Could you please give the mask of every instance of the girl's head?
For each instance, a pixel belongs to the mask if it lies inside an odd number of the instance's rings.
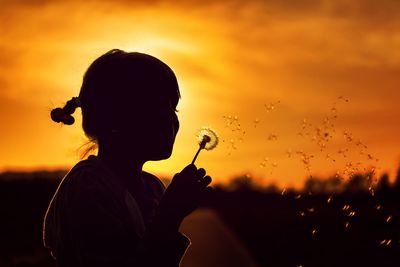
[[[71,124],[75,121],[71,115],[80,103],[82,111],[82,122],[83,130],[90,140],[97,142],[100,148],[105,147],[121,152],[125,151],[140,156],[142,160],[156,160],[168,158],[172,152],[172,148],[179,125],[175,110],[180,97],[178,84],[174,73],[166,64],[154,57],[140,53],[128,53],[121,50],[114,49],[95,60],[86,71],[78,99],[74,98],[67,102],[64,108],[54,109],[51,113],[52,119],[57,122],[61,122],[65,124]]]

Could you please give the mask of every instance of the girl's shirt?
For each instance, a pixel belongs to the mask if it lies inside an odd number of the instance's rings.
[[[87,160],[83,160],[73,167],[61,182],[49,205],[44,221],[43,234],[44,245],[48,248],[60,267],[97,266],[178,266],[186,250],[190,243],[189,239],[179,232],[161,232],[151,226],[156,209],[165,189],[161,181],[157,177],[145,172],[141,173],[147,189],[146,193],[136,196],[138,202],[97,156],[90,156]]]

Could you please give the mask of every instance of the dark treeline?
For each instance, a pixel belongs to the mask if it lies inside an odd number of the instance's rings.
[[[261,266],[400,266],[400,168],[392,184],[386,173],[377,179],[370,174],[357,174],[347,180],[336,177],[325,179],[314,178],[307,180],[302,190],[287,189],[283,190],[273,186],[261,188],[245,176],[233,179],[228,185],[217,185],[204,207],[214,209],[231,229],[237,234]],[[50,172],[45,171],[29,173],[0,173],[0,209],[1,213],[0,228],[0,266],[55,266],[41,242],[41,232],[42,222],[48,203],[65,171]]]
[[[400,266],[400,168],[393,183],[389,183],[389,177],[386,173],[377,179],[371,173],[357,174],[346,180],[339,177],[324,179],[311,178],[306,181],[303,190],[286,189],[282,190],[274,186],[262,188],[245,176],[234,179],[230,184],[216,189],[208,205],[217,210],[226,223],[233,229],[244,242],[262,266]]]

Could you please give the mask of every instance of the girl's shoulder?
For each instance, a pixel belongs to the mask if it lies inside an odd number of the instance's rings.
[[[82,191],[83,190],[89,190],[93,192],[102,192],[109,191],[113,192],[118,195],[123,191],[122,187],[113,176],[115,175],[95,156],[90,156],[86,159],[82,160],[75,165],[67,174],[64,178],[64,182],[68,184],[71,189]]]

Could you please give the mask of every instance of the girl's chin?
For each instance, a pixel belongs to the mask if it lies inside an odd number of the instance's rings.
[[[152,154],[148,156],[148,160],[151,161],[155,161],[164,160],[170,158],[170,157],[172,153],[172,147],[171,149],[167,149],[163,151],[157,151],[156,153],[152,153]]]

